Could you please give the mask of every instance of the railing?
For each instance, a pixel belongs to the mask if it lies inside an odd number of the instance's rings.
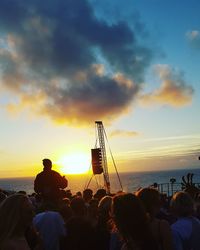
[[[167,196],[171,196],[178,191],[182,191],[183,190],[182,185],[182,183],[160,183],[162,184],[157,184],[158,186],[158,190],[159,192],[167,195]],[[200,183],[193,183],[193,185],[199,188],[200,188]]]

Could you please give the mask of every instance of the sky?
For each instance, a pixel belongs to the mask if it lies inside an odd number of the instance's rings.
[[[0,7],[0,133],[0,178],[11,177],[33,176],[42,170],[42,158],[48,158],[52,160],[55,169],[65,174],[87,172],[90,167],[91,155],[90,149],[94,147],[96,139],[95,120],[103,122],[108,140],[106,144],[109,171],[113,173],[114,167],[111,160],[111,151],[119,172],[136,171],[146,171],[189,168],[198,168],[200,164],[198,158],[200,154],[200,68],[200,21],[199,16],[200,2],[196,0],[171,0],[167,1],[157,0],[55,0],[1,0]]]

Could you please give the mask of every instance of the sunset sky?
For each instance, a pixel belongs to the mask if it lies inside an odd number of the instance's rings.
[[[0,166],[0,178],[22,176],[31,176],[42,170],[42,158],[51,158],[55,168],[65,174],[86,172],[90,165],[90,149],[94,147],[96,138],[95,129],[95,120],[103,121],[113,155],[119,172],[190,168],[199,167],[200,143],[200,20],[199,16],[200,4],[199,0],[96,0],[46,0],[0,0],[0,7]],[[114,171],[113,165],[109,163],[109,171]],[[109,149],[107,152],[109,162]]]

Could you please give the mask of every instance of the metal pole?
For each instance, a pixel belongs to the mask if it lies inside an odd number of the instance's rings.
[[[110,182],[109,178],[107,162],[106,151],[105,146],[104,135],[103,131],[104,133],[103,125],[102,121],[95,121],[95,123],[97,127],[99,141],[99,145],[101,149],[102,154],[103,172],[104,179],[104,183],[107,193],[110,193]]]

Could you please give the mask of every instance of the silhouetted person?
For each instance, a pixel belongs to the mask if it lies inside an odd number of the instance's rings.
[[[169,223],[166,220],[160,219],[159,220],[156,216],[160,210],[161,202],[160,197],[160,193],[154,188],[144,188],[139,190],[136,194],[142,203],[150,221],[150,228],[154,238],[155,242],[157,242],[159,249],[166,250],[171,250],[173,249],[172,244],[172,235]]]
[[[103,197],[107,195],[106,190],[102,188],[100,189],[98,189],[94,196],[94,198],[98,199],[100,201]]]
[[[87,217],[87,213],[85,202],[83,198],[81,197],[74,197],[71,201],[72,216],[66,221],[66,229],[67,233],[65,238],[62,243],[62,250],[92,250],[96,249],[95,242],[95,231],[93,226],[91,222]]]
[[[0,205],[0,249],[3,250],[19,249],[22,250],[29,250],[31,249],[28,244],[28,242],[25,236],[25,232],[32,226],[32,222],[34,214],[33,209],[29,200],[28,197],[22,194],[17,193],[7,197]]]
[[[52,164],[51,160],[47,159],[43,159],[43,165],[44,167],[42,172],[37,175],[35,180],[34,183],[34,188],[35,192],[41,195],[44,200],[44,201],[55,202],[59,200],[60,196],[60,189],[63,189],[67,187],[68,183],[67,179],[64,178],[66,177],[63,177],[57,172],[51,169],[52,168]]]
[[[96,229],[96,250],[109,250],[110,248],[110,235],[112,224],[110,223],[111,217],[111,216],[112,196],[104,196],[100,201],[98,205],[98,215]]]
[[[194,212],[194,202],[191,196],[186,192],[181,191],[174,194],[171,200],[171,210],[173,214],[177,217],[177,221],[171,225],[172,233],[173,237],[174,249],[180,250],[179,249],[183,250],[187,249],[198,250],[200,249],[200,221],[196,218],[193,216]]]
[[[129,193],[124,193],[126,194],[121,194],[114,196],[111,209],[114,222],[118,231],[121,236],[123,241],[123,245],[121,249],[126,250],[158,250],[158,247],[153,237],[150,227],[148,217],[145,212],[144,208],[139,198],[133,194]],[[112,249],[114,248],[109,248]]]
[[[93,196],[93,191],[90,189],[85,189],[83,192],[83,198],[86,204],[89,205],[89,203]]]

